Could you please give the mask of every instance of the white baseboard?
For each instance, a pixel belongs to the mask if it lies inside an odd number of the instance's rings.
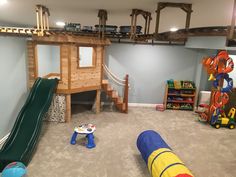
[[[133,107],[148,107],[155,108],[157,104],[141,103],[128,103],[128,106]]]
[[[93,105],[94,103],[95,102],[87,101],[72,101],[71,104],[76,104],[89,105]]]
[[[128,106],[133,107],[148,107],[155,108],[157,104],[142,103],[128,103]],[[79,101],[73,101],[72,104],[77,104],[88,105],[92,105],[95,103],[93,102]],[[103,102],[100,104],[104,105],[108,105],[111,103],[107,102]]]
[[[10,134],[9,132],[8,134],[4,136],[4,137],[0,139],[0,146],[6,141]]]
[[[72,104],[76,104],[75,105],[77,104],[84,105],[94,105],[95,102],[89,101],[72,101],[71,105]],[[111,103],[112,102],[108,103],[110,102],[101,102],[101,105],[110,105]]]

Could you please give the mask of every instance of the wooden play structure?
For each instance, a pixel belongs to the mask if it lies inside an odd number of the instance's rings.
[[[130,37],[131,39],[135,39],[137,35],[136,33],[137,23],[137,17],[141,14],[145,21],[144,31],[144,35],[145,35],[149,34],[150,24],[150,23],[152,19],[151,14],[150,12],[139,9],[132,9],[132,12],[130,16],[131,16],[131,26]]]
[[[44,31],[47,30],[48,32],[49,28],[49,19],[50,13],[48,8],[42,5],[36,5],[36,11],[37,27],[38,35],[41,36],[45,35],[44,34]]]
[[[57,93],[65,95],[66,99],[66,121],[70,122],[71,114],[71,94],[95,90],[97,91],[96,98],[96,112],[99,113],[100,111],[100,99],[101,89],[103,88],[108,94],[119,110],[127,113],[128,109],[127,105],[128,101],[128,89],[125,93],[125,99],[122,99],[118,94],[112,87],[108,85],[108,80],[103,80],[104,56],[105,46],[109,45],[110,41],[107,39],[99,39],[96,37],[87,37],[64,34],[54,34],[56,35],[44,36],[33,36],[32,40],[28,41],[29,82],[30,86],[33,84],[38,76],[38,60],[37,45],[43,44],[54,45],[58,45],[60,48],[60,73],[49,73],[43,77],[52,78],[56,77],[59,78],[59,83],[57,89]],[[79,63],[80,59],[80,47],[92,47],[92,67],[81,67]],[[124,82],[124,86],[128,87],[128,75],[127,78]]]
[[[47,7],[41,5],[37,5],[36,10],[37,28],[16,28],[4,27],[0,28],[0,34],[21,36],[22,37],[31,37],[27,43],[29,77],[29,87],[32,87],[33,84],[38,77],[51,78],[58,78],[59,80],[55,98],[52,105],[58,104],[62,104],[60,110],[57,109],[61,106],[54,106],[57,108],[51,108],[49,112],[53,112],[54,110],[54,115],[58,116],[62,116],[61,121],[63,119],[68,123],[71,119],[71,94],[89,91],[96,91],[95,112],[98,113],[100,112],[101,101],[100,97],[102,88],[121,113],[128,113],[128,75],[126,75],[125,79],[120,79],[113,74],[105,64],[104,61],[105,46],[110,45],[110,40],[104,37],[105,32],[104,28],[106,24],[107,16],[107,12],[104,10],[99,10],[98,16],[99,18],[99,35],[79,35],[64,31],[50,30],[49,27],[49,11]],[[56,72],[49,72],[41,76],[39,65],[39,46],[43,46],[55,46],[59,48],[59,70]],[[82,66],[81,59],[82,50],[86,50],[92,51],[90,55],[91,61],[90,65]],[[119,94],[111,85],[109,78],[115,81],[124,88],[124,95]],[[55,114],[55,112],[64,112],[62,115]]]
[[[107,11],[102,9],[100,10],[99,10],[98,14],[99,20],[99,24],[98,28],[99,28],[98,34],[99,38],[104,38],[105,34],[105,30],[106,22],[108,17],[107,12]]]
[[[182,3],[178,3],[162,2],[158,2],[157,10],[156,11],[157,14],[156,19],[156,23],[155,34],[157,37],[159,30],[159,25],[160,17],[161,13],[160,15],[161,10],[167,7],[171,7],[178,8],[182,9],[187,14],[186,18],[185,29],[187,31],[189,29],[191,16],[192,10],[192,4]]]

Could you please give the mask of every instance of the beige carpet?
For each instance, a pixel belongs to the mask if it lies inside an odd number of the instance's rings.
[[[73,121],[67,124],[61,123],[45,123],[39,144],[31,162],[28,167],[28,176],[33,177],[148,177],[150,176],[145,163],[142,159],[139,152],[136,147],[136,141],[139,134],[143,131],[148,129],[152,129],[160,133],[164,139],[174,151],[185,163],[196,177],[236,177],[236,129],[230,130],[226,128],[216,129],[199,122],[193,112],[175,111],[158,112],[151,108],[131,108],[128,114],[104,111],[97,115],[90,111],[84,111],[73,114]],[[96,125],[97,129],[95,133],[96,148],[92,149],[87,149],[84,145],[87,140],[83,137],[77,137],[77,145],[70,145],[70,140],[74,127],[81,123],[92,123]]]

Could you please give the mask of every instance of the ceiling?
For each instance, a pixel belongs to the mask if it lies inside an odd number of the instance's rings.
[[[98,21],[97,14],[99,9],[106,9],[108,12],[108,20],[107,24],[117,25],[117,26],[130,24],[130,18],[129,16],[133,8],[136,8],[152,12],[153,19],[151,23],[151,31],[154,31],[155,25],[155,19],[156,15],[155,12],[158,0],[130,0],[121,1],[117,0],[8,0],[8,3],[0,6],[0,25],[19,26],[35,26],[36,22],[35,9],[35,4],[42,4],[49,8],[51,14],[50,19],[50,26],[55,26],[55,21],[75,22],[80,23],[83,25],[95,25]],[[233,5],[234,0],[159,0],[162,2],[176,2],[193,3],[193,10],[190,27],[225,25],[229,25],[231,20]],[[184,28],[185,18],[186,14],[181,10],[177,8],[166,8],[161,11],[160,31],[168,30],[172,26],[176,26],[179,28]],[[137,21],[143,26],[143,21],[140,16]]]

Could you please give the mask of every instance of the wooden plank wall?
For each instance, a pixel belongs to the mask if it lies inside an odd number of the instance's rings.
[[[35,75],[37,74],[36,71],[35,54],[35,43],[31,42],[33,41],[29,41],[27,42],[27,46],[28,62],[28,68],[29,80],[28,84],[29,82],[29,87],[32,87],[35,81],[37,76]]]
[[[71,47],[71,86],[72,92],[87,90],[91,90],[100,89],[101,87],[101,72],[102,62],[103,52],[104,48],[100,46],[95,46],[93,55],[95,55],[95,63],[94,67],[79,68],[78,65],[78,52],[76,44]]]
[[[60,48],[60,52],[61,66],[61,78],[58,85],[58,91],[63,93],[63,90],[67,90],[69,89],[68,84],[69,86],[69,76],[68,78],[69,72],[69,68],[70,52],[70,45],[68,44],[62,44]]]
[[[29,86],[32,86],[35,80],[38,76],[38,71],[37,44],[56,45],[54,44],[60,45],[60,64],[61,62],[60,71],[60,80],[57,89],[57,93],[66,94],[77,93],[85,91],[94,90],[101,90],[102,72],[102,66],[104,54],[104,45],[108,45],[110,44],[109,40],[100,40],[96,38],[84,37],[73,36],[63,35],[54,35],[56,36],[44,37],[37,37],[32,41],[28,41],[28,58],[29,62],[28,66],[29,70]],[[81,68],[77,65],[79,64],[78,49],[79,46],[90,46],[94,48],[93,56],[94,56],[95,63],[93,67],[89,67]]]

